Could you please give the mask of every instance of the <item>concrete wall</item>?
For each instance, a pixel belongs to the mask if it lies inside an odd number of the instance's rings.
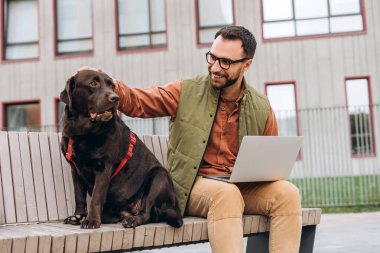
[[[208,73],[204,55],[210,47],[199,47],[196,43],[196,17],[194,0],[166,0],[168,48],[163,50],[118,53],[116,47],[115,0],[93,0],[94,54],[89,56],[71,57],[55,57],[54,52],[54,27],[53,0],[39,0],[40,59],[33,61],[0,62],[0,102],[6,101],[39,99],[41,103],[41,125],[53,125],[55,116],[54,99],[64,87],[65,81],[78,68],[83,65],[100,66],[113,77],[123,80],[131,86],[140,87],[157,84],[162,84],[177,79],[201,73]],[[245,26],[254,33],[258,41],[258,45],[255,60],[246,77],[251,85],[264,93],[264,82],[296,81],[297,91],[298,109],[345,105],[345,95],[344,78],[355,76],[370,76],[371,80],[373,103],[380,103],[380,22],[380,2],[376,0],[365,0],[365,9],[367,32],[343,36],[263,42],[261,32],[261,0],[235,0],[234,4],[236,24]]]

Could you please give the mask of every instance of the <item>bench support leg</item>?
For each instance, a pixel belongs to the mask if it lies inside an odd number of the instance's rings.
[[[246,253],[265,253],[269,252],[269,232],[264,232],[266,233],[261,233],[248,237],[247,244]],[[300,253],[312,253],[313,251],[316,228],[316,224],[311,226],[305,226],[302,228],[302,232],[300,248]]]

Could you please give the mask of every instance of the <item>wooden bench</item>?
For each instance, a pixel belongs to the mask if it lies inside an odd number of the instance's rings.
[[[77,226],[63,224],[62,220],[74,212],[74,195],[70,168],[60,151],[59,145],[60,137],[58,133],[50,133],[0,132],[0,253],[13,252],[88,252],[111,251],[128,251],[140,249],[166,247],[208,241],[206,219],[194,217],[186,217],[182,228],[176,229],[162,223],[150,224],[131,229],[124,229],[121,224],[114,224],[110,225],[102,224],[100,229],[89,230],[81,229]],[[248,241],[247,252],[252,248],[267,251],[269,224],[267,217],[258,215],[244,215],[244,236],[250,236]],[[302,252],[312,252],[316,225],[320,223],[321,210],[317,208],[303,209],[303,221]],[[166,165],[167,141],[166,136],[142,136],[141,138],[163,164]]]

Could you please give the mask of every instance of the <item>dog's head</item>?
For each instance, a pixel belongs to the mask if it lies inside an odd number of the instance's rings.
[[[114,91],[115,87],[112,78],[103,72],[100,72],[92,70],[82,70],[67,80],[65,88],[60,95],[60,100],[66,104],[66,112],[75,113],[88,118],[93,122],[102,122],[109,121],[116,114],[119,98]]]

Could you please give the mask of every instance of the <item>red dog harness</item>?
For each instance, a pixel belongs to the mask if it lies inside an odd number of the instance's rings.
[[[110,180],[112,180],[121,170],[124,166],[131,158],[133,154],[133,150],[136,143],[136,138],[135,134],[131,131],[130,132],[130,142],[127,154],[125,156],[112,175],[110,176]],[[68,146],[66,154],[66,158],[69,162],[73,164],[78,175],[88,183],[84,178],[81,173],[77,165],[73,159],[73,139],[69,138]],[[89,183],[88,186],[92,187]]]

